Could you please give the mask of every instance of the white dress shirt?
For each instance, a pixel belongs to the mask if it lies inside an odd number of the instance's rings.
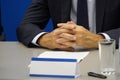
[[[91,32],[96,33],[96,0],[87,0],[88,10],[88,23],[89,21],[88,25],[89,23],[89,28]],[[71,21],[72,21],[76,23],[77,21],[77,5],[76,5],[78,0],[72,0],[72,4],[71,13],[71,17],[70,15]],[[32,41],[32,43],[38,46],[38,44],[36,43],[39,37],[46,33],[47,32],[44,32],[40,33],[37,35],[35,37]],[[109,35],[108,35],[105,33],[99,33],[102,34],[106,39],[110,39]]]

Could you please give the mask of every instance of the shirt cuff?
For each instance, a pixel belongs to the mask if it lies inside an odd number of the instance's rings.
[[[99,33],[105,37],[105,39],[111,39],[109,35],[105,33]]]
[[[43,35],[47,33],[48,32],[42,32],[40,33],[34,37],[33,41],[32,39],[32,44],[37,45],[35,46],[40,46],[37,44],[37,40]]]

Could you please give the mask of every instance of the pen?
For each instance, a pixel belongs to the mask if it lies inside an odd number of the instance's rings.
[[[106,79],[107,77],[107,76],[100,74],[92,72],[88,72],[88,75],[94,77],[101,78],[102,79]]]

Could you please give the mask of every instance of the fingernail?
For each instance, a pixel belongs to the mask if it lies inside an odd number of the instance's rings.
[[[57,24],[57,26],[60,26],[60,24]]]

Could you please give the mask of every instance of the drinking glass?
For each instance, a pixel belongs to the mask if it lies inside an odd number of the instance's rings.
[[[104,40],[100,40],[99,43],[99,55],[100,65],[100,69],[102,74],[107,75],[115,74],[115,40],[113,39],[102,39]]]

